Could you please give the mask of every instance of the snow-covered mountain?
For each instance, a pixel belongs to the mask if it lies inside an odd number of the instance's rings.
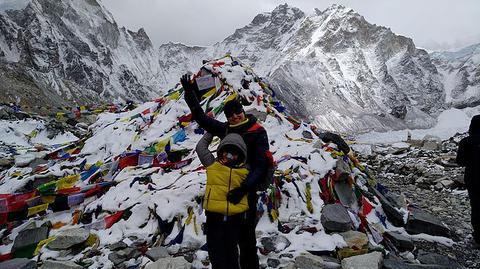
[[[411,39],[394,34],[390,29],[368,23],[363,17],[351,9],[338,5],[334,5],[323,11],[318,10],[308,15],[299,9],[286,4],[279,6],[271,12],[258,14],[250,24],[238,30],[221,42],[204,49],[197,48],[195,52],[198,58],[198,50],[202,51],[205,57],[218,57],[228,52],[253,66],[261,76],[266,77],[290,110],[299,117],[316,121],[321,128],[343,132],[413,128],[425,128],[433,125],[437,114],[443,107],[445,96],[440,77],[427,52],[416,48]],[[177,58],[195,59],[189,52],[192,48],[171,44],[160,48],[161,54],[172,54],[172,49],[179,49]]]
[[[67,1],[23,0],[4,5],[12,10],[0,11],[0,101],[12,101],[17,96],[31,104],[62,104],[75,102],[79,104],[130,99],[146,100],[160,91],[173,87],[184,72],[196,71],[202,60],[220,57],[230,53],[255,68],[259,75],[266,79],[290,111],[297,117],[314,121],[322,128],[342,132],[360,132],[412,128],[424,128],[433,126],[439,113],[452,104],[457,107],[472,105],[478,102],[478,67],[478,61],[472,56],[468,65],[462,58],[469,53],[459,53],[456,62],[447,63],[455,57],[433,56],[442,74],[438,72],[428,52],[417,48],[411,39],[394,34],[390,29],[370,23],[352,9],[337,5],[308,14],[295,7],[280,5],[272,11],[257,15],[250,24],[237,30],[221,42],[208,47],[194,47],[176,43],[166,43],[155,49],[143,28],[134,33],[118,26],[108,11],[95,0]],[[460,82],[454,91],[450,84],[443,85],[444,79],[453,76]]]
[[[475,44],[455,52],[435,52],[430,55],[443,77],[446,94],[446,102],[457,108],[471,107],[480,105],[480,44]]]
[[[0,89],[3,93],[1,99],[7,101],[20,97],[22,103],[36,105],[53,105],[78,103],[85,104],[126,99],[145,100],[153,95],[159,88],[159,67],[158,55],[144,29],[133,32],[119,27],[109,12],[95,0],[67,0],[63,1],[31,0],[7,4],[0,13],[0,70],[2,74],[0,78]]]

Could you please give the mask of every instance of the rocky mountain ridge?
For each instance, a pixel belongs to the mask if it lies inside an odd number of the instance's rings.
[[[478,64],[474,60],[465,68],[461,57],[450,64],[451,57],[437,57],[417,48],[411,39],[394,34],[390,29],[370,23],[352,9],[337,5],[308,14],[295,7],[280,5],[272,11],[259,14],[246,26],[238,29],[224,40],[209,47],[188,46],[176,43],[166,43],[155,49],[143,28],[135,32],[119,27],[109,12],[95,0],[50,2],[45,0],[33,0],[23,9],[0,12],[0,86],[3,92],[0,101],[7,102],[18,100],[25,105],[64,105],[131,100],[148,100],[178,83],[179,76],[188,71],[195,71],[202,60],[220,57],[228,53],[251,65],[271,86],[290,111],[299,118],[315,122],[320,128],[345,133],[353,133],[399,129],[427,128],[435,124],[438,113],[451,106],[464,107],[478,104],[478,79]],[[453,90],[446,78],[458,76],[459,86]]]
[[[159,81],[159,65],[153,45],[143,29],[134,32],[119,27],[109,12],[95,0],[81,1],[60,1],[32,0],[23,10],[8,10],[0,14],[0,58],[2,74],[2,101],[20,99],[24,105],[45,105],[82,104],[130,99],[140,101],[152,97],[158,89]],[[18,81],[25,81],[24,85],[19,85]]]
[[[228,52],[253,66],[261,76],[265,76],[273,86],[280,98],[295,115],[301,118],[315,121],[321,128],[343,132],[362,132],[370,130],[381,130],[412,128],[425,128],[434,125],[436,114],[444,108],[443,102],[437,101],[446,99],[440,77],[426,50],[416,49],[412,39],[396,35],[386,28],[371,24],[351,9],[336,4],[323,11],[315,10],[314,14],[307,15],[300,9],[286,5],[279,5],[273,12],[258,14],[250,24],[237,30],[223,41],[200,51],[207,57],[216,57]],[[159,48],[161,52],[172,47],[179,47],[178,43]],[[179,54],[189,60],[187,46]],[[168,72],[175,73],[175,69]]]

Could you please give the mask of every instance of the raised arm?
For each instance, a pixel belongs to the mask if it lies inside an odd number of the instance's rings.
[[[203,136],[199,141],[196,146],[196,152],[203,166],[207,167],[214,163],[215,159],[214,155],[209,151],[208,147],[212,141],[213,137],[213,135],[212,134],[207,132]]]
[[[221,137],[225,136],[227,126],[226,123],[221,122],[213,118],[208,117],[200,105],[199,101],[194,93],[197,88],[197,84],[189,79],[189,75],[183,75],[181,79],[181,83],[184,89],[184,96],[185,100],[191,111],[193,120],[195,120],[198,124],[208,132]]]

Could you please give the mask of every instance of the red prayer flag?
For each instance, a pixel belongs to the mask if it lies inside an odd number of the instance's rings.
[[[105,217],[105,228],[107,229],[109,228],[115,223],[122,217],[124,211],[123,210],[109,216]]]
[[[373,209],[373,205],[363,196],[362,197],[362,212],[364,216],[367,216],[372,210]]]

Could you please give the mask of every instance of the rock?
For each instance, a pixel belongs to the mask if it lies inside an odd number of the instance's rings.
[[[382,268],[383,258],[383,257],[382,253],[378,252],[374,252],[366,254],[347,258],[346,258],[342,260],[342,269],[373,269],[378,268],[378,269]]]
[[[434,188],[436,191],[440,191],[444,188],[442,184],[440,183],[436,183],[434,187]]]
[[[146,256],[153,261],[156,261],[160,259],[160,258],[164,258],[169,257],[169,254],[166,248],[164,247],[155,247],[153,248],[152,248],[146,252]]]
[[[441,255],[436,253],[420,253],[417,258],[422,264],[432,264],[449,267],[450,268],[461,268],[461,265],[456,261],[446,256]]]
[[[413,241],[409,238],[399,233],[395,232],[386,232],[385,231],[384,236],[392,242],[395,247],[401,251],[411,251],[415,248],[414,247]]]
[[[16,252],[16,258],[18,253],[27,248],[35,248],[39,242],[47,238],[49,230],[47,226],[42,226],[38,228],[33,228],[20,231],[16,237],[12,248],[12,252]],[[27,258],[31,257],[31,253],[26,257]]]
[[[337,177],[337,181],[342,182],[346,182],[351,173],[351,169],[348,163],[347,163],[342,159],[344,158],[338,158],[336,162],[336,164],[335,173]]]
[[[254,115],[259,121],[264,122],[266,120],[267,114],[266,112],[263,112],[256,109],[252,109],[245,112],[249,112],[247,113]]]
[[[404,221],[404,217],[403,213],[398,210],[390,201],[375,188],[371,187],[369,187],[370,192],[372,193],[379,199],[383,209],[386,215],[391,223],[396,226],[402,227],[405,225]]]
[[[332,232],[343,232],[348,231],[352,229],[352,222],[348,213],[344,206],[337,204],[326,204],[322,209],[321,222],[325,230]]]
[[[136,248],[128,247],[127,248],[117,251],[117,254],[123,257],[125,257],[126,260],[133,259],[131,258],[135,259],[138,258],[141,254]]]
[[[3,269],[36,269],[37,267],[37,265],[35,261],[25,258],[16,258],[2,262],[0,262],[0,268]]]
[[[15,162],[13,158],[7,157],[3,158],[0,158],[0,167],[8,167],[13,166]]]
[[[126,257],[123,255],[118,254],[117,252],[113,252],[108,255],[108,259],[112,262],[113,262],[115,266],[117,266],[125,261],[126,261]]]
[[[300,269],[316,269],[325,268],[324,260],[320,257],[309,253],[302,253],[302,254],[296,257],[295,260],[295,267]]]
[[[405,263],[405,262],[394,259],[385,259],[383,263],[383,269],[454,269],[448,267],[431,264],[427,265],[428,264],[413,264]]]
[[[303,138],[309,139],[313,139],[313,136],[311,132],[306,130],[305,129],[302,133]]]
[[[368,244],[368,239],[366,235],[366,234],[356,231],[346,231],[348,232],[341,233],[341,234],[343,238],[346,242],[349,248],[360,249],[364,247],[364,246]]]
[[[443,180],[439,182],[444,186],[442,187],[449,188],[454,187],[452,186],[456,183],[452,180],[446,179],[447,180]]]
[[[32,153],[28,153],[24,154],[15,156],[15,165],[19,167],[25,167],[29,165],[36,157],[36,155]]]
[[[430,135],[426,135],[423,139],[423,143],[422,148],[426,150],[436,150],[440,149],[441,143],[441,139],[438,137]]]
[[[111,244],[107,247],[111,250],[114,251],[126,248],[128,247],[128,245],[122,241],[118,242],[117,242],[113,244]]]
[[[7,119],[12,119],[14,111],[11,107],[5,106],[0,106],[0,119],[9,120]]]
[[[291,245],[291,243],[285,236],[281,235],[273,235],[275,236],[265,237],[261,238],[260,241],[262,245],[265,252],[269,253],[273,251],[275,252],[279,252],[283,250]]]
[[[269,258],[268,257],[267,262],[268,267],[272,268],[276,268],[280,265],[280,261],[277,259]]]
[[[45,261],[44,261],[42,266],[41,269],[83,269],[83,266],[81,266],[70,261],[59,261],[47,260]]]
[[[75,245],[85,242],[89,236],[89,232],[85,229],[81,228],[75,228],[71,229],[65,230],[59,233],[56,238],[47,245],[48,248],[54,250],[60,250],[67,249]]]
[[[155,262],[146,265],[145,269],[174,269],[172,268],[179,269],[191,269],[192,265],[187,262],[183,257],[176,257],[172,258],[170,257],[168,258],[164,258],[160,259]]]
[[[431,235],[441,236],[448,237],[450,236],[450,230],[442,223],[438,219],[426,212],[416,208],[413,208],[411,211],[405,228],[408,233],[415,234],[423,233]]]

